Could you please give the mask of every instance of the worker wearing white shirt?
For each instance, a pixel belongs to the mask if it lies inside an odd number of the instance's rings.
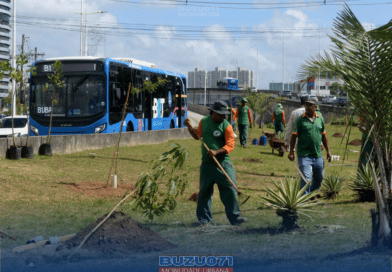
[[[287,150],[290,144],[290,141],[293,128],[297,119],[305,113],[305,109],[304,105],[306,100],[307,100],[307,97],[301,97],[300,100],[300,108],[299,108],[295,110],[291,113],[290,118],[287,124],[285,138],[285,149]]]

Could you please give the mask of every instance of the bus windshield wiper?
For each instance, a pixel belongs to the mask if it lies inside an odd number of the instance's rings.
[[[90,75],[88,72],[87,74],[85,74],[73,88],[72,91],[74,92],[78,91],[77,90],[85,81]]]

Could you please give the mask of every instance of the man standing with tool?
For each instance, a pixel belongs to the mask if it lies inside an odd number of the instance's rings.
[[[246,98],[242,98],[241,103],[242,104],[238,107],[236,112],[234,118],[238,120],[238,127],[240,139],[240,143],[242,147],[246,148],[247,141],[248,125],[249,124],[251,129],[252,127],[252,120],[250,110],[248,106],[245,104],[249,102]]]
[[[283,108],[281,104],[277,104],[276,109],[273,114],[272,117],[272,121],[274,122],[275,128],[275,134],[279,134],[277,133],[280,132],[284,133],[285,119],[285,112],[281,109]]]
[[[320,188],[324,175],[324,162],[321,151],[321,144],[322,142],[327,152],[327,158],[329,162],[332,161],[325,129],[324,119],[319,116],[316,112],[317,106],[317,100],[313,98],[309,98],[305,103],[305,112],[302,116],[298,118],[293,129],[290,144],[290,152],[287,158],[291,161],[295,160],[294,147],[298,136],[297,154],[298,152],[298,167],[305,177],[306,181],[301,177],[301,189],[305,186],[307,182],[311,181],[313,171],[313,178],[312,182],[305,192],[307,194]]]
[[[238,204],[237,192],[234,187],[214,160],[214,157],[234,183],[235,181],[235,170],[231,161],[228,155],[234,148],[234,137],[232,127],[225,118],[225,115],[230,114],[227,104],[222,101],[216,101],[210,111],[210,115],[203,118],[200,122],[196,131],[192,126],[188,117],[183,124],[187,126],[190,133],[195,140],[200,140],[201,136],[209,150],[207,151],[206,147],[202,144],[202,163],[200,167],[200,188],[198,196],[197,209],[196,210],[198,221],[192,224],[194,226],[200,226],[212,222],[211,206],[215,182],[218,186],[221,200],[225,207],[226,215],[232,225],[238,225],[245,222],[248,219],[240,217],[239,202]]]

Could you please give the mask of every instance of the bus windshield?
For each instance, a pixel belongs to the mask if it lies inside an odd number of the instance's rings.
[[[106,100],[105,77],[103,76],[85,74],[80,76],[66,76],[61,79],[64,83],[62,87],[55,89],[49,82],[47,76],[33,77],[31,82],[32,98],[32,105],[31,109],[33,114],[44,116],[49,116],[52,109],[52,100],[54,101],[53,108],[53,116],[74,117],[86,117],[101,113],[106,110]],[[48,83],[49,87],[45,92],[45,84]]]

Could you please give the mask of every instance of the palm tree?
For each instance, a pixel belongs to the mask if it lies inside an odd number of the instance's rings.
[[[334,45],[331,54],[325,53],[325,57],[317,55],[309,60],[301,69],[301,75],[305,76],[316,68],[320,67],[335,73],[342,75],[355,113],[363,119],[369,138],[373,142],[380,175],[379,181],[374,183],[377,208],[371,211],[372,219],[372,246],[391,248],[392,210],[392,121],[392,73],[392,21],[376,29],[367,31],[353,13],[347,5],[334,21],[334,31],[335,37],[329,36]],[[370,162],[373,178],[377,180],[377,171],[374,163]]]

